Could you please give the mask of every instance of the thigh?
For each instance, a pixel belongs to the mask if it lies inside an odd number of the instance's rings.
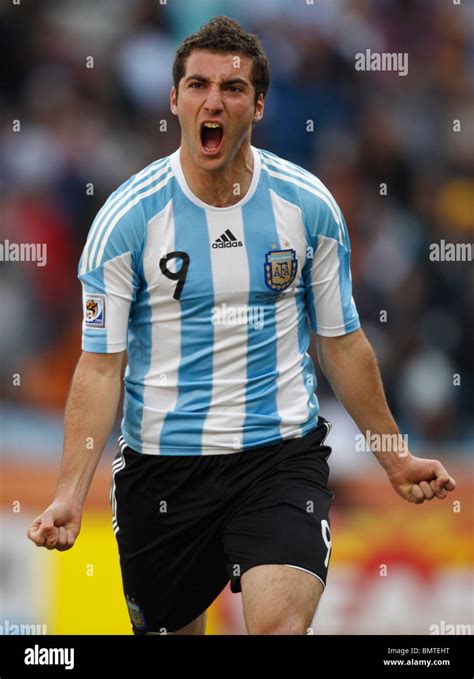
[[[318,603],[323,590],[323,585],[319,579],[309,572],[284,565],[260,565],[252,568],[245,572],[241,580],[244,614],[247,629],[249,634],[307,634],[315,614]]]

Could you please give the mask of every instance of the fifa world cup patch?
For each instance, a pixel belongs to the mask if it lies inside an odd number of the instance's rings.
[[[268,288],[273,291],[280,292],[288,288],[294,280],[296,276],[298,266],[298,262],[295,250],[291,249],[283,250],[278,250],[274,249],[266,253],[264,266],[265,274],[265,282]]]
[[[106,299],[104,295],[88,295],[84,297],[84,317],[86,327],[102,328],[106,328]]]

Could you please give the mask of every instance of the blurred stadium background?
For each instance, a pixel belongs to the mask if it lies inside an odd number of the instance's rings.
[[[1,241],[47,243],[48,264],[2,262],[1,399],[2,486],[0,564],[1,624],[45,624],[48,633],[130,634],[108,501],[108,485],[117,432],[109,440],[86,504],[82,530],[75,548],[63,554],[36,549],[26,538],[27,525],[52,500],[62,447],[62,416],[68,386],[80,349],[81,303],[76,267],[91,221],[110,192],[137,170],[179,146],[179,130],[168,106],[173,54],[181,39],[216,14],[228,14],[260,36],[271,62],[273,79],[263,123],[256,128],[253,142],[314,172],[328,185],[346,216],[351,237],[354,293],[364,327],[377,351],[390,403],[414,453],[441,459],[459,484],[451,500],[414,506],[399,500],[370,454],[355,451],[355,428],[318,372],[321,413],[333,422],[331,464],[333,551],[328,586],[315,620],[315,633],[429,633],[431,624],[473,624],[472,620],[474,383],[473,356],[474,280],[472,262],[430,262],[429,245],[444,239],[452,243],[473,241],[474,12],[471,3],[446,0],[243,0],[80,0],[22,0],[20,5],[5,2],[0,10],[0,41],[4,70],[0,100]],[[211,609],[209,633],[244,633],[240,597],[226,589]],[[409,73],[405,78],[392,72],[357,72],[353,55],[366,50],[409,53]],[[306,132],[306,120],[315,120],[315,133]],[[461,131],[453,132],[453,120],[461,120]],[[19,133],[12,130],[15,119],[22,123]],[[161,120],[167,120],[168,132],[160,132]],[[380,183],[387,183],[387,195],[380,195]]]

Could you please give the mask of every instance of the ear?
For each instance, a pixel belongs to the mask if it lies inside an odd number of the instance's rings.
[[[176,116],[178,115],[177,106],[177,101],[178,95],[176,90],[174,86],[173,86],[170,93],[170,107],[172,114]]]
[[[257,102],[255,108],[254,119],[254,123],[256,123],[260,121],[263,117],[264,109],[264,101],[263,94],[260,94],[257,100]]]

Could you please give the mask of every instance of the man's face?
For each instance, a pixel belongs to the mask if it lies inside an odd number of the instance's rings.
[[[255,106],[255,91],[251,81],[252,60],[246,56],[230,53],[215,53],[204,50],[194,50],[187,59],[185,73],[179,84],[179,97],[174,87],[171,92],[171,112],[178,116],[184,141],[195,164],[203,170],[221,170],[233,160],[246,137],[250,138],[252,123],[260,120],[263,114],[263,98],[261,94]]]

